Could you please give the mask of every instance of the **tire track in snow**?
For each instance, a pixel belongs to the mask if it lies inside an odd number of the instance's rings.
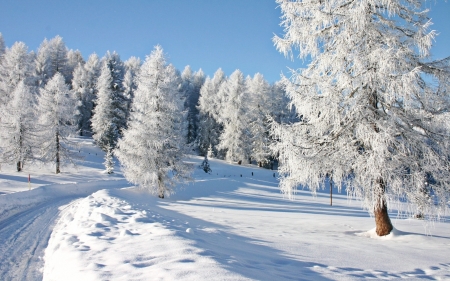
[[[66,207],[74,203],[72,201],[80,197],[74,195],[59,198],[33,206],[4,220],[0,221],[0,280],[42,280],[43,255],[53,229],[53,226],[60,212],[60,207],[66,205]]]

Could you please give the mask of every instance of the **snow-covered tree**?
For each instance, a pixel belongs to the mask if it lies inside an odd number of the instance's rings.
[[[219,141],[218,127],[219,125],[211,115],[210,110],[211,110],[212,100],[214,97],[213,83],[209,77],[207,77],[201,89],[200,93],[199,104],[197,107],[199,111],[198,120],[198,130],[197,134],[196,145],[198,148],[201,155],[206,155],[209,148],[216,147]],[[212,155],[215,153],[211,151]]]
[[[1,58],[5,52],[6,48],[5,46],[4,39],[1,32],[0,33],[0,61],[1,63]]]
[[[141,66],[141,61],[140,59],[135,57],[131,57],[131,58],[124,62],[126,72],[125,73],[123,81],[124,97],[126,98],[127,104],[127,119],[128,119],[131,106],[131,102],[132,102],[137,85],[136,84],[136,78],[139,72],[139,70]]]
[[[133,56],[124,62],[125,69],[126,71],[130,70],[133,77],[136,77],[139,72],[140,68],[142,64],[141,59]]]
[[[181,75],[181,80],[180,91],[184,94],[185,98],[185,107],[188,112],[187,124],[188,122],[187,143],[194,143],[197,135],[198,123],[198,111],[197,106],[199,99],[200,94],[200,90],[205,80],[205,76],[201,68],[198,72],[193,73],[189,65],[186,66]]]
[[[184,99],[179,91],[178,86],[179,81],[176,70],[172,65],[168,65],[161,47],[157,45],[150,55],[146,59],[140,70],[137,81],[138,85],[132,105],[132,109],[128,127],[124,132],[123,138],[119,140],[115,153],[121,163],[126,178],[131,182],[162,198],[172,193],[174,184],[178,181],[188,179],[191,168],[189,164],[182,161],[185,154],[185,140],[182,127],[184,123],[180,119],[184,117],[183,110]]]
[[[285,85],[286,83],[282,81],[278,81],[271,85],[271,95],[270,93],[271,100],[271,106],[270,104],[271,112],[271,118],[278,123],[282,123],[287,124],[297,121],[295,108],[291,103],[290,105],[290,100],[285,90]]]
[[[28,52],[27,46],[22,42],[15,42],[11,48],[7,49],[0,64],[0,108],[7,106],[12,97],[11,96],[14,91],[21,81],[24,81],[25,85],[29,85],[32,83],[33,67],[33,63],[32,58]]]
[[[268,162],[271,155],[270,145],[271,143],[271,139],[269,135],[269,117],[271,114],[272,101],[270,84],[265,80],[262,74],[258,73],[253,76],[253,79],[247,79],[247,86],[249,98],[248,105],[248,111],[250,139],[250,157],[256,161],[261,168],[264,165]]]
[[[84,64],[79,64],[75,69],[73,73],[72,88],[76,95],[78,100],[78,110],[79,114],[78,119],[78,128],[80,135],[91,135],[91,121],[92,113],[94,106],[94,100],[96,95],[96,91],[95,87],[99,72],[100,63],[99,62],[98,55],[94,54],[89,57],[88,61]]]
[[[35,121],[34,106],[35,108],[35,98],[31,88],[25,84],[24,80],[22,79],[11,94],[11,99],[7,104],[0,112],[0,150],[2,161],[11,164],[16,164],[17,170],[18,172],[22,171],[25,161],[33,159],[33,150],[36,146],[36,142],[33,134]]]
[[[223,82],[226,81],[226,77],[222,69],[218,69],[215,73],[212,79],[208,77],[204,82],[200,90],[200,95],[197,108],[198,112],[198,127],[196,145],[199,149],[201,155],[205,155],[211,147],[211,153],[208,157],[212,158],[212,155],[221,158],[224,156],[218,150],[219,138],[223,130],[223,125],[219,121],[220,110],[222,106],[221,103],[222,101],[219,96],[219,90]]]
[[[100,75],[96,83],[97,94],[96,105],[92,119],[92,125],[93,137],[97,144],[102,150],[106,151],[108,146],[114,149],[121,134],[121,131],[126,127],[127,105],[127,101],[124,96],[122,84],[124,72],[123,64],[117,53],[110,53],[108,52],[103,62]]]
[[[65,82],[65,78],[61,74],[57,72],[52,79],[48,81],[44,88],[41,89],[38,99],[38,104],[37,108],[39,119],[38,126],[38,134],[41,147],[41,159],[46,162],[54,162],[56,166],[56,174],[60,173],[61,165],[67,162],[72,162],[75,156],[68,148],[71,144],[68,138],[76,133],[76,98]]]
[[[210,166],[207,155],[205,155],[204,160],[203,159],[201,166],[200,164],[200,168],[206,173],[209,173],[209,175],[212,171],[210,167]]]
[[[221,122],[224,126],[224,130],[220,137],[220,142],[218,148],[226,150],[226,159],[229,161],[237,161],[240,163],[244,160],[248,160],[250,155],[249,146],[249,138],[247,109],[248,101],[249,101],[244,77],[240,70],[236,70],[231,75],[227,81],[223,83],[219,92],[223,91],[227,99],[224,105],[222,114]]]
[[[66,82],[72,84],[73,74],[73,73],[75,69],[79,64],[84,65],[85,62],[80,51],[78,50],[68,50],[67,55],[67,62],[66,71],[67,75]]]
[[[105,160],[104,164],[106,169],[106,171],[108,174],[112,174],[114,169],[114,166],[115,162],[113,158],[113,151],[111,147],[112,146],[108,146],[106,150],[107,151],[105,155]]]
[[[65,78],[65,82],[70,84],[70,79],[72,75],[73,69],[68,68],[68,50],[61,36],[57,36],[49,41],[46,39],[42,42],[38,50],[36,57],[36,70],[37,84],[42,87],[57,73],[62,74]]]
[[[285,80],[287,92],[298,113],[299,121],[291,125],[274,125],[274,134],[279,141],[274,150],[280,154],[281,190],[292,196],[298,185],[306,185],[315,192],[327,175],[332,175],[334,183],[340,187],[345,186],[348,194],[361,198],[365,205],[375,216],[377,234],[381,236],[389,234],[393,228],[387,212],[392,202],[407,199],[414,208],[420,200],[422,206],[420,211],[432,215],[438,215],[447,208],[450,197],[449,134],[436,120],[449,109],[448,97],[429,85],[422,74],[427,64],[421,62],[428,58],[431,45],[436,33],[428,30],[431,23],[420,1],[379,0],[361,1],[343,1],[339,0],[321,1],[304,0],[300,1],[277,0],[283,13],[282,24],[285,29],[285,36],[273,38],[278,50],[286,55],[293,55],[293,49],[298,49],[301,58],[312,59],[307,68],[294,73],[291,81]]]

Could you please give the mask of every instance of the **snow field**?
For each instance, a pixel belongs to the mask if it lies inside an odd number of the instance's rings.
[[[195,182],[181,189],[171,197],[161,200],[134,188],[101,190],[65,209],[52,234],[45,256],[44,280],[269,280],[359,280],[363,279],[386,280],[415,280],[426,279],[445,280],[450,278],[450,259],[447,252],[450,247],[449,226],[448,222],[428,224],[412,219],[396,218],[395,212],[390,214],[396,230],[388,237],[376,238],[373,233],[374,221],[357,201],[349,201],[344,194],[333,194],[333,206],[329,206],[329,191],[325,190],[312,197],[309,191],[299,191],[295,201],[286,200],[279,191],[277,179],[273,177],[273,171],[242,165],[231,165],[221,160],[210,160],[212,174],[207,174],[197,168],[193,175]],[[204,158],[192,156],[189,160],[197,167]]]

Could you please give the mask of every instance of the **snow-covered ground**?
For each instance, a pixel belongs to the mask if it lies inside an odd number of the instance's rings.
[[[299,191],[295,201],[286,200],[280,193],[272,171],[249,166],[231,165],[219,160],[210,160],[212,174],[207,174],[198,168],[194,172],[194,182],[167,199],[158,199],[130,186],[123,178],[119,170],[113,175],[103,173],[103,154],[87,139],[80,139],[80,152],[87,160],[76,168],[63,169],[63,174],[55,175],[50,167],[30,167],[23,173],[15,173],[11,167],[2,166],[0,174],[0,192],[7,193],[0,197],[0,280],[55,280],[317,280],[404,279],[450,280],[450,225],[448,220],[432,224],[413,219],[397,218],[395,210],[391,214],[396,229],[389,237],[373,238],[374,221],[357,201],[349,201],[343,194],[333,194],[333,206],[329,205],[329,191],[325,190],[315,198],[307,191]],[[28,191],[27,174],[31,172],[32,190]],[[189,158],[197,167],[203,159],[199,157]]]

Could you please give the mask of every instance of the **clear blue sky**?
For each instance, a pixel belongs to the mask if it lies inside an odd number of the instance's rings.
[[[135,55],[143,60],[151,51],[156,44],[160,44],[168,55],[171,63],[181,70],[188,64],[194,70],[202,69],[210,77],[220,66],[228,76],[236,69],[241,69],[245,75],[252,75],[257,72],[261,73],[271,82],[278,80],[281,72],[288,74],[287,67],[296,68],[301,67],[301,61],[291,62],[276,51],[271,40],[274,33],[282,35],[282,30],[279,26],[281,13],[274,0],[93,0],[0,0],[0,31],[3,35],[6,45],[10,46],[17,41],[24,41],[31,50],[36,50],[45,37],[50,39],[57,35],[63,36],[67,47],[80,50],[85,58],[95,52],[101,57],[109,50],[118,52],[123,60]],[[432,9],[431,16],[436,24],[432,27],[441,32],[432,51],[437,59],[450,55],[450,2],[441,0],[432,0],[428,5]]]

